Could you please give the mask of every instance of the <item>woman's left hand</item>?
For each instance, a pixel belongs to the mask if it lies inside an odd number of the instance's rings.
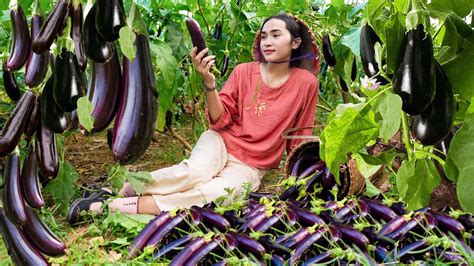
[[[203,58],[204,55],[208,52],[208,48],[206,48],[196,55],[197,48],[195,47],[191,50],[191,55],[192,61],[196,69],[196,70],[202,78],[206,87],[210,88],[214,88],[216,86],[215,83],[215,75],[210,71],[215,62],[215,55],[210,55]]]

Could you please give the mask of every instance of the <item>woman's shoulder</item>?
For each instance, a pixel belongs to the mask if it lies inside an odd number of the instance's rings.
[[[296,79],[295,80],[299,83],[308,85],[310,87],[318,83],[317,77],[314,74],[307,70],[302,68],[296,67],[295,68],[294,67]]]

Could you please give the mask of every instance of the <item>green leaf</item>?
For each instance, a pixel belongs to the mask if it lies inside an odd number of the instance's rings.
[[[465,46],[465,45],[469,45],[469,41],[466,40],[472,32],[471,27],[461,18],[454,13],[450,13],[445,19],[444,24],[435,40],[442,48],[437,53],[437,58],[440,63],[444,64],[455,58],[457,54],[461,52]]]
[[[406,13],[408,8],[409,8],[410,1],[408,0],[395,0],[394,3],[395,6],[398,12],[402,13]]]
[[[77,113],[80,124],[89,132],[92,132],[94,121],[95,119],[93,115],[92,117],[92,113],[94,109],[93,103],[89,101],[88,96],[84,96],[80,98],[79,98],[77,102]]]
[[[448,178],[454,181],[458,179],[458,177],[462,171],[467,168],[474,166],[474,114],[468,111],[468,113],[461,128],[457,131],[452,140],[448,151],[447,158],[445,166],[445,171]],[[470,108],[474,108],[474,102],[472,102]]]
[[[105,230],[113,228],[116,230],[120,230],[120,228],[124,228],[127,233],[135,235],[139,233],[154,217],[153,215],[137,214],[125,214],[118,212],[110,212],[104,220],[101,227]]]
[[[79,174],[75,170],[73,166],[67,161],[61,161],[58,175],[46,186],[45,190],[51,194],[53,198],[57,205],[59,205],[61,210],[65,212],[68,208],[71,200],[76,191],[76,182],[79,178]]]
[[[472,167],[464,168],[460,173],[457,182],[456,191],[457,189],[457,196],[462,208],[466,211],[473,213],[474,211],[474,186],[473,181],[474,166],[470,166]]]
[[[355,55],[359,56],[360,54],[360,38],[361,28],[359,27],[355,27],[357,28],[353,28],[348,31],[342,36],[341,43],[351,49],[351,50]]]
[[[470,69],[474,69],[474,43],[466,42],[465,46],[459,54],[451,61],[450,61],[442,66],[445,71],[451,84],[454,93],[458,93],[465,99],[471,99],[474,95],[474,75],[467,75],[466,70]]]
[[[356,110],[352,108],[347,108],[340,116],[331,120],[321,134],[321,145],[320,147],[321,157],[326,163],[331,172],[335,174],[336,180],[339,180],[339,164],[344,163],[348,160],[348,153],[352,152],[356,152],[362,148],[377,135],[378,129],[378,125],[375,121],[375,115],[371,110],[365,113],[361,113],[361,110]]]
[[[142,194],[148,182],[153,179],[153,178],[149,172],[143,171],[139,171],[141,172],[129,172],[127,176],[127,180],[131,185],[134,190],[137,194]]]
[[[399,49],[403,38],[405,33],[405,29],[401,21],[402,18],[399,15],[399,13],[397,13],[389,19],[384,25],[385,39],[384,43],[386,48],[387,62],[388,73],[394,73],[397,67],[398,63],[398,59]]]
[[[428,4],[428,8],[431,13],[439,14],[436,17],[443,19],[443,15],[449,14],[451,12],[455,12],[459,16],[464,18],[469,14],[474,7],[474,1],[470,0],[458,0],[454,1],[450,0],[432,0],[430,4]]]
[[[375,197],[375,196],[380,194],[380,190],[367,178],[365,179],[366,191],[367,196],[371,197]]]
[[[345,6],[344,0],[332,0],[331,3],[335,8],[340,10],[341,8],[342,10]]]
[[[112,166],[110,170],[108,172],[108,180],[111,184],[114,189],[117,190],[121,189],[126,181],[127,177],[128,169],[124,166],[119,165],[121,164],[116,163],[116,164]]]
[[[378,106],[378,110],[382,117],[379,134],[382,139],[386,142],[398,131],[400,127],[402,111],[401,112],[402,105],[402,101],[399,95],[391,93],[383,96],[380,101]]]
[[[423,159],[408,161],[404,161],[398,171],[396,179],[398,191],[403,199],[407,203],[407,207],[412,210],[418,209],[427,206],[430,200],[432,191],[440,183],[440,178],[433,161],[423,158]]]
[[[119,42],[122,53],[127,57],[129,61],[133,61],[135,57],[136,52],[136,48],[134,44],[136,37],[136,36],[131,27],[127,26],[120,28],[119,35]]]
[[[383,166],[379,164],[375,164],[375,165],[365,161],[363,157],[358,153],[354,153],[353,155],[352,153],[352,158],[357,161],[356,162],[357,168],[364,178],[368,179],[370,177],[376,173]]]

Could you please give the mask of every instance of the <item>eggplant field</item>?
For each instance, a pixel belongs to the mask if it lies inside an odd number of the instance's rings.
[[[0,265],[140,265],[144,264],[175,265],[396,265],[403,264],[474,265],[474,49],[474,0],[45,0],[0,0],[0,197]],[[202,170],[206,164],[222,165],[219,171]],[[175,173],[187,168],[186,179]],[[230,180],[223,174],[235,171]],[[199,175],[212,175],[204,182]],[[306,95],[306,87],[315,89]]]

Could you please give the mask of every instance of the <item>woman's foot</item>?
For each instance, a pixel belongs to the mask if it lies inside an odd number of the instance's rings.
[[[109,198],[115,194],[112,191],[106,188],[101,188],[100,190],[94,193],[90,194],[90,196],[86,198],[80,198],[74,201],[70,207],[66,219],[70,225],[75,225],[82,221],[81,212],[90,210],[99,212],[101,209],[102,203]]]

